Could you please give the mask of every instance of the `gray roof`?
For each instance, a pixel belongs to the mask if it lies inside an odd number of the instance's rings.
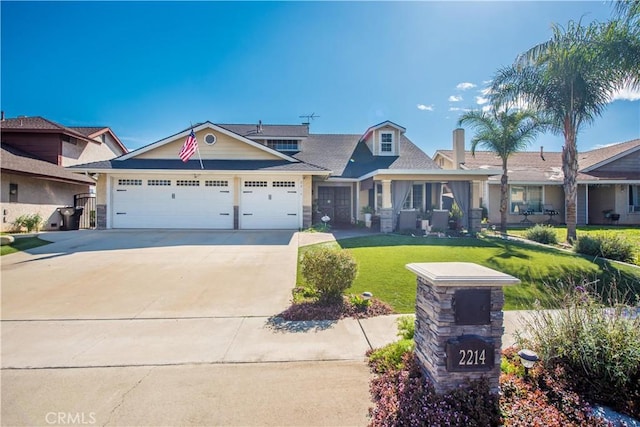
[[[218,126],[245,137],[252,139],[259,138],[271,138],[275,139],[280,138],[306,138],[309,134],[309,130],[307,125],[272,125],[262,124],[262,131],[258,134],[258,125],[244,124],[215,124]]]
[[[293,156],[302,161],[327,168],[332,171],[332,177],[357,178],[379,169],[408,169],[419,170],[440,168],[433,160],[403,135],[400,141],[400,156],[374,156],[364,142],[360,142],[361,135],[327,134],[310,134],[308,138],[302,142],[302,150]]]
[[[88,184],[95,184],[95,180],[81,174],[75,173],[68,169],[36,158],[29,154],[6,144],[2,144],[0,148],[1,153],[0,158],[0,167],[3,172],[12,172],[30,176],[53,179],[58,181]]]
[[[325,172],[328,170],[315,166],[300,162],[290,162],[286,160],[202,160],[204,170],[254,171],[313,172]],[[183,162],[179,159],[142,159],[130,158],[132,159],[120,160],[114,159],[73,166],[69,167],[85,170],[117,170],[121,169],[156,170],[183,170],[188,171],[201,170],[200,163],[197,159],[192,159],[187,162]]]
[[[25,117],[7,118],[0,123],[0,126],[3,131],[18,131],[23,132],[27,131],[54,132],[64,133],[85,139],[86,135],[76,130],[59,124],[39,116],[29,117],[23,116]]]

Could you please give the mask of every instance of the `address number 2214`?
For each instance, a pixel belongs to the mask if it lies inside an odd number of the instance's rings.
[[[485,350],[459,350],[460,357],[459,365],[469,366],[478,365],[485,365],[486,357]]]

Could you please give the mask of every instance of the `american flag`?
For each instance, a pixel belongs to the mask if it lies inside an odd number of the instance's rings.
[[[179,154],[179,156],[183,162],[187,162],[196,151],[197,149],[197,140],[195,134],[192,129],[190,133],[185,141]]]

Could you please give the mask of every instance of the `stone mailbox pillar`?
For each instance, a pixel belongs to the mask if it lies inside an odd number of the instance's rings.
[[[488,379],[493,393],[498,393],[503,325],[504,286],[519,284],[520,280],[509,275],[473,263],[453,262],[413,263],[405,266],[417,275],[416,324],[415,334],[416,355],[425,375],[433,382],[436,392],[443,393],[456,388],[468,381],[484,377]]]

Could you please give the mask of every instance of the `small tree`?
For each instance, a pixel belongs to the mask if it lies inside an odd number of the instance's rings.
[[[301,267],[302,275],[308,284],[314,288],[318,293],[320,301],[325,302],[332,302],[340,299],[344,291],[352,285],[357,273],[357,264],[351,254],[345,251],[322,248],[317,250],[306,252],[302,258]]]

